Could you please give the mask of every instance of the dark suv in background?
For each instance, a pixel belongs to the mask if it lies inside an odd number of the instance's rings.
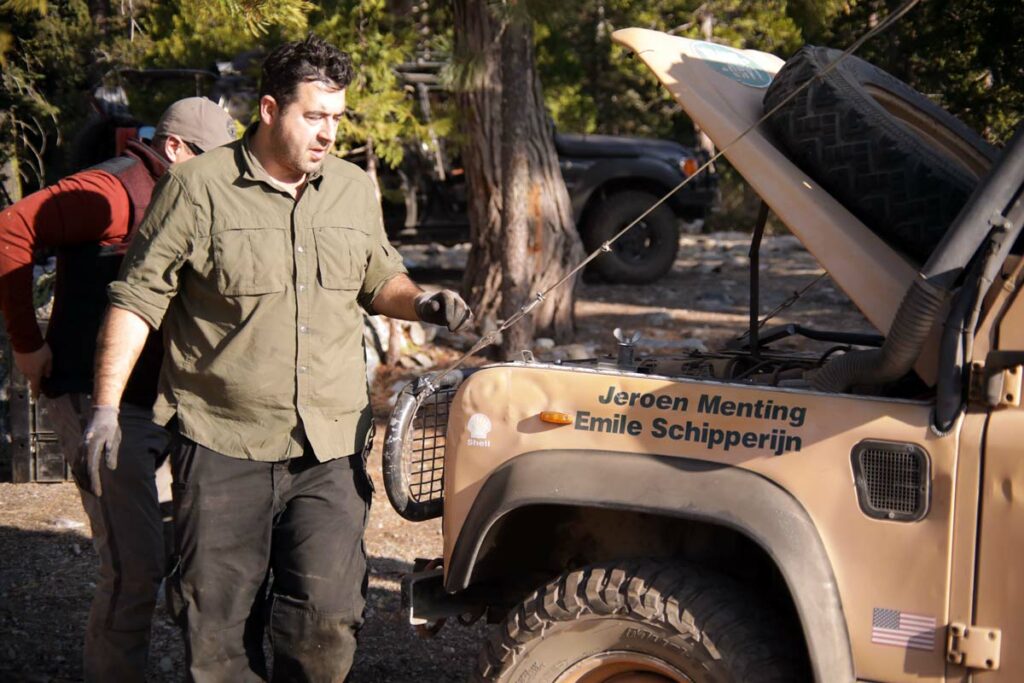
[[[587,251],[596,249],[697,169],[704,160],[703,155],[673,141],[615,136],[570,134],[555,132],[554,139],[561,169],[572,204],[573,216]],[[445,155],[411,145],[399,169],[381,168],[385,225],[392,240],[398,243],[422,242],[459,243],[469,238],[465,177],[458,165],[447,162]],[[696,224],[703,220],[716,196],[717,176],[706,172],[678,192],[613,245],[612,250],[595,261],[592,271],[611,282],[644,283],[658,279],[670,269],[676,256],[681,226],[685,223]]]
[[[654,204],[658,199],[696,171],[707,156],[673,141],[619,136],[567,134],[556,131],[552,123],[555,147],[572,205],[573,216],[586,249],[594,250]],[[456,153],[451,153],[449,142],[438,137],[432,145],[409,145],[399,169],[380,168],[385,224],[392,240],[398,243],[421,242],[459,243],[469,239],[466,181]],[[676,257],[681,226],[703,221],[717,195],[717,175],[704,172],[613,245],[612,249],[594,262],[591,272],[613,282],[644,283],[658,279],[670,269]],[[423,122],[432,123],[432,109],[444,107],[449,95],[439,75],[446,63],[420,61],[400,65],[395,69],[408,91],[415,93]]]

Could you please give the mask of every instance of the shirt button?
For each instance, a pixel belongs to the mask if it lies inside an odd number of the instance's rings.
[[[301,292],[305,291],[306,287],[304,284],[299,284],[298,287],[298,291]]]
[[[300,325],[299,327],[299,331],[302,333],[306,333],[308,331],[308,327],[304,325]]]
[[[298,245],[297,248],[297,252],[300,253],[304,253],[304,248],[302,245]]]
[[[300,374],[303,374],[307,372],[307,367],[305,366],[299,366],[298,370]]]

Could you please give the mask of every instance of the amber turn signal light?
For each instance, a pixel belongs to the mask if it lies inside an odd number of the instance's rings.
[[[570,424],[573,422],[571,415],[562,412],[550,411],[545,411],[540,413],[540,420],[546,423],[558,425],[565,425]]]

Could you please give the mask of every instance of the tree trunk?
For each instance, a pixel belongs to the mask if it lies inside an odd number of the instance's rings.
[[[110,14],[111,9],[109,0],[88,0],[88,4],[90,16],[93,22],[94,26],[98,26],[106,21]]]
[[[517,313],[530,297],[529,238],[529,217],[527,208],[529,176],[529,159],[524,142],[528,127],[528,115],[520,104],[528,101],[529,81],[517,75],[529,73],[531,46],[529,26],[525,22],[512,18],[506,25],[501,38],[501,58],[503,79],[501,152],[502,158],[502,210],[501,230],[506,245],[501,255],[502,286],[501,291],[501,317],[507,320]],[[508,360],[518,351],[531,346],[534,329],[533,315],[524,317],[517,325],[504,332],[501,347],[502,356]]]
[[[0,195],[0,208],[19,201],[22,197],[20,180],[18,172],[17,160],[12,151],[12,156],[0,163]]]
[[[464,291],[479,320],[505,318],[524,302],[503,304],[505,270],[511,268],[525,279],[525,286],[513,275],[515,296],[542,291],[562,278],[584,255],[571,214],[570,203],[561,174],[539,82],[533,64],[532,29],[527,19],[518,29],[512,26],[522,50],[510,59],[503,73],[502,49],[516,42],[511,36],[501,37],[501,23],[484,0],[455,0],[456,55],[466,71],[457,95],[466,142],[462,157],[467,179],[472,248],[463,283]],[[552,292],[532,313],[535,329],[564,343],[572,338],[574,327],[573,307],[575,280]],[[525,157],[525,180],[507,198],[504,191],[503,114],[519,133],[507,141]],[[503,257],[512,237],[504,232],[506,225],[525,226],[524,247]],[[511,354],[527,345],[520,340],[502,345]],[[515,202],[510,222],[502,216],[506,200]],[[509,106],[503,110],[503,93]]]
[[[702,36],[704,41],[708,42],[712,42],[713,35],[714,15],[711,9],[703,6],[698,12],[698,18],[700,22]],[[694,123],[694,129],[697,139],[698,147],[706,153],[709,157],[715,155],[715,148],[713,143],[710,138],[702,129],[698,124]]]
[[[378,204],[380,204],[382,199],[382,194],[380,186],[378,171],[378,158],[376,154],[372,138],[368,138],[366,144],[366,172],[370,179],[373,186],[376,198]]]

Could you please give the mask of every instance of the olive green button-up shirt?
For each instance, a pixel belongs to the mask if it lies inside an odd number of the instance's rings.
[[[135,313],[156,329],[163,321],[166,353],[155,411],[157,421],[164,423],[177,413],[180,431],[187,437],[224,455],[271,462],[301,456],[307,439],[321,462],[362,450],[371,422],[366,381],[361,307],[372,313],[371,303],[389,279],[405,271],[400,256],[387,241],[376,196],[369,178],[358,167],[328,155],[320,172],[311,176],[297,201],[273,181],[248,149],[249,136],[170,169],[157,186],[151,205],[125,258],[120,279],[109,286],[111,304]]]

